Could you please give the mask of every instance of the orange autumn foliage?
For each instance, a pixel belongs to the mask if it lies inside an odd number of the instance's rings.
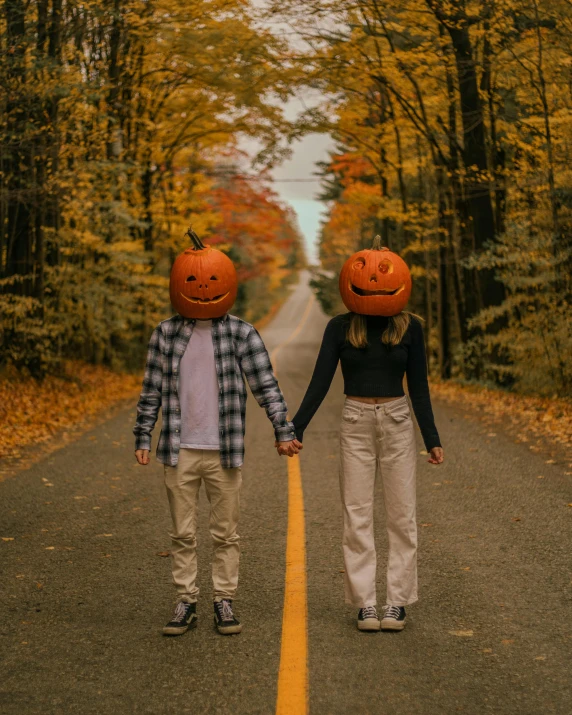
[[[42,381],[21,377],[14,371],[9,371],[0,378],[0,459],[21,457],[23,448],[33,448],[43,444],[61,432],[85,427],[96,414],[109,405],[126,398],[136,399],[141,379],[139,375],[119,374],[100,366],[95,366],[78,361],[70,361],[65,364],[65,373],[62,377],[48,376]]]

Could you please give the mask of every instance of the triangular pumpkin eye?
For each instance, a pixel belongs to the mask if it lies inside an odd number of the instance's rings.
[[[211,280],[218,280],[216,276],[212,275],[210,279]]]
[[[362,258],[358,258],[355,262],[353,267],[355,268],[353,269],[363,269],[365,266],[365,260]]]
[[[186,282],[193,281],[197,280],[195,279],[197,278],[193,275],[189,276],[186,280]]]

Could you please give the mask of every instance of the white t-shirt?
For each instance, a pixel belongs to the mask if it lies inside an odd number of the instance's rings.
[[[212,338],[212,320],[196,320],[187,348],[181,359],[179,373],[179,396],[181,408],[181,448],[187,448],[215,450],[220,449],[219,432],[219,389]]]

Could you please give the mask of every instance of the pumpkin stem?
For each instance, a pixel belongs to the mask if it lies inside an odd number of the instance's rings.
[[[205,245],[203,244],[201,240],[198,236],[193,230],[190,225],[185,235],[189,236],[193,244],[193,250],[201,250],[205,249]]]
[[[372,246],[372,250],[381,250],[382,248],[382,240],[380,235],[376,235],[373,241]]]

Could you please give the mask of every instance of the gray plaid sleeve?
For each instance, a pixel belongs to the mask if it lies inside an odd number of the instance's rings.
[[[137,413],[136,422],[133,432],[135,436],[135,449],[151,449],[151,433],[157,420],[161,403],[162,371],[162,357],[164,338],[159,325],[152,333],[149,344],[142,389],[137,406]]]
[[[296,438],[293,423],[287,419],[287,406],[273,371],[268,353],[263,341],[255,327],[250,326],[250,330],[246,338],[246,344],[241,356],[241,367],[252,393],[260,406],[264,408],[274,428],[276,441],[290,441]]]

